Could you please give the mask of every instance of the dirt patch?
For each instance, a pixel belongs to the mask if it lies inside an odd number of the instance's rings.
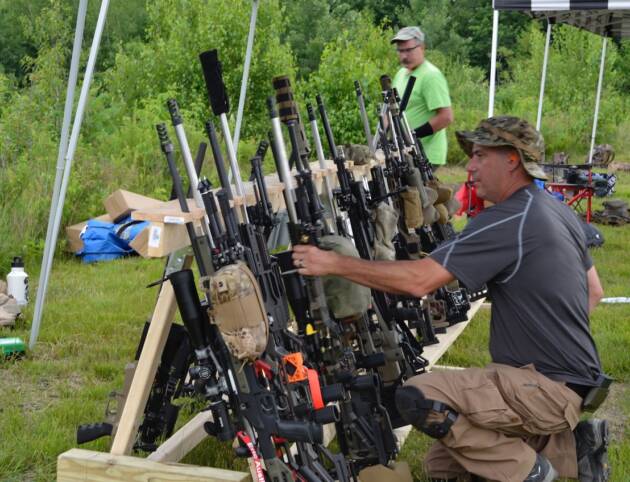
[[[630,384],[612,383],[609,394],[607,398],[600,408],[595,413],[594,417],[605,419],[608,421],[612,440],[616,442],[621,442],[624,438],[625,427],[628,422],[629,414],[624,412],[624,402],[630,394]]]
[[[2,370],[0,373],[0,379],[2,380],[3,394],[0,399],[5,406],[18,406],[22,411],[29,412],[35,412],[44,410],[59,399],[61,390],[64,385],[71,390],[76,390],[84,385],[84,379],[79,373],[73,372],[65,379],[59,379],[52,377],[27,377],[20,373],[10,370]],[[0,413],[3,411],[0,405]]]

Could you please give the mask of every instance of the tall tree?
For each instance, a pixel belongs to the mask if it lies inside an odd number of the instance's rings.
[[[492,29],[492,12],[491,3],[486,0],[410,0],[410,6],[401,10],[400,18],[407,25],[420,25],[427,35],[428,46],[442,51],[450,56],[457,57],[489,73]],[[519,35],[532,20],[518,12],[501,12],[499,39],[499,60],[505,66],[513,54]]]

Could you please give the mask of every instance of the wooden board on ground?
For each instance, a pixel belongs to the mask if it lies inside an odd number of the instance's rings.
[[[97,481],[120,482],[251,482],[251,476],[247,473],[215,468],[204,467],[180,464],[167,464],[130,456],[116,455],[80,449],[72,449],[58,456],[57,469],[57,482],[92,482]]]

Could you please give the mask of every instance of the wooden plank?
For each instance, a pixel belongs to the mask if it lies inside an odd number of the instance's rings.
[[[183,426],[174,434],[157,448],[157,450],[151,453],[146,459],[160,462],[179,462],[202,441],[208,436],[204,428],[204,423],[213,420],[212,413],[208,410],[199,413]]]
[[[112,442],[111,454],[118,455],[125,455],[131,453],[140,422],[164,347],[175,314],[176,304],[174,292],[170,281],[166,281],[162,285],[154,310],[143,348],[141,353],[120,419],[116,433]]]
[[[468,325],[486,298],[482,298],[472,303],[467,315],[468,320],[448,327],[446,334],[438,334],[439,343],[424,347],[422,356],[429,361],[428,370],[439,360],[452,344]]]
[[[132,219],[153,222],[159,222],[167,224],[183,224],[197,220],[203,219],[205,213],[204,209],[196,207],[190,208],[190,212],[186,213],[179,209],[171,208],[159,207],[157,208],[146,209],[133,211],[131,214]]]
[[[64,482],[208,482],[251,482],[251,476],[247,473],[221,469],[180,464],[167,464],[129,456],[115,455],[80,449],[72,449],[58,456],[57,471],[57,482]]]
[[[151,208],[160,206],[163,202],[159,200],[155,199],[139,194],[121,189],[118,189],[104,200],[104,205],[107,212],[111,217],[115,221],[127,216],[135,210],[140,209]]]
[[[284,184],[278,181],[276,184],[267,184],[268,197],[270,202],[272,206],[271,208],[273,212],[277,212],[282,206],[284,209],[284,199],[283,194]]]

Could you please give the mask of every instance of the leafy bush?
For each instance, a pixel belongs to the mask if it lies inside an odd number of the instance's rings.
[[[121,45],[111,68],[96,74],[83,124],[66,197],[62,227],[102,213],[102,201],[113,189],[126,188],[165,199],[170,191],[170,178],[157,141],[154,124],[167,119],[166,99],[178,98],[185,121],[190,145],[193,150],[204,139],[203,124],[210,111],[198,57],[201,51],[217,47],[223,65],[224,77],[234,113],[238,101],[251,4],[248,0],[216,0],[209,9],[207,1],[161,0],[146,3],[146,36]],[[37,47],[38,55],[22,59],[30,72],[26,87],[14,93],[10,76],[0,75],[0,98],[11,96],[11,104],[3,108],[0,123],[0,204],[3,208],[0,242],[0,260],[19,252],[41,249],[48,218],[66,88],[68,66],[72,44],[73,12],[70,5],[55,0],[32,19],[25,19],[25,36]],[[282,11],[278,0],[266,0],[260,8],[245,113],[242,137],[257,135],[267,130],[268,118],[265,99],[272,92],[271,77],[281,74],[294,75],[293,58],[289,48],[280,42]],[[252,142],[244,142],[244,152],[253,152]],[[86,38],[90,35],[90,26],[86,24]]]
[[[306,82],[299,82],[298,89],[304,100],[315,103],[315,95],[321,94],[326,106],[336,139],[339,144],[349,142],[365,142],[354,86],[355,79],[361,83],[370,122],[373,128],[377,120],[376,114],[378,103],[382,101],[379,79],[382,74],[393,75],[398,68],[396,54],[389,41],[393,34],[391,30],[372,25],[368,15],[360,15],[355,24],[347,25],[345,30],[340,31],[337,37],[325,46],[318,71],[313,73]]]
[[[589,149],[601,52],[602,38],[593,34],[567,26],[556,25],[553,31],[553,40],[550,48],[541,128],[546,140],[547,152],[565,151],[580,157],[573,162],[581,162]],[[533,24],[521,38],[518,51],[511,63],[511,79],[497,90],[496,114],[509,113],[521,116],[535,124],[537,112],[545,37]],[[628,101],[623,97],[619,88],[623,79],[613,68],[618,58],[617,48],[609,40],[607,48],[606,67],[599,114],[597,142],[615,144],[623,139],[618,133],[618,125],[627,119]]]
[[[170,177],[157,141],[154,124],[168,119],[166,99],[178,99],[192,150],[204,139],[203,122],[211,116],[198,58],[200,51],[218,48],[234,118],[239,94],[251,6],[250,0],[214,0],[210,8],[207,0],[151,0],[142,8],[142,0],[134,0],[111,6],[64,206],[62,227],[102,213],[102,199],[119,187],[164,199],[170,191]],[[418,1],[334,0],[296,1],[264,0],[260,4],[239,154],[244,175],[250,167],[245,163],[269,128],[266,97],[273,94],[271,79],[277,75],[289,75],[301,108],[319,93],[325,100],[337,142],[365,142],[353,84],[356,79],[361,83],[372,128],[377,124],[376,112],[381,99],[379,77],[385,73],[393,75],[399,67],[395,51],[389,42],[394,32],[390,22],[421,25],[427,31],[427,58],[444,72],[450,87],[456,121],[449,129],[449,163],[466,161],[454,138],[455,130],[472,128],[487,114],[487,68],[491,11],[475,8],[479,0],[449,0]],[[42,248],[50,206],[75,20],[74,3],[60,0],[27,2],[11,11],[7,2],[0,0],[1,37],[12,40],[2,44],[0,62],[0,271],[6,270],[11,255],[30,252],[34,261]],[[548,152],[567,151],[581,160],[588,149],[602,38],[570,27],[556,26],[550,56],[543,122]],[[499,82],[495,112],[516,114],[535,122],[544,40],[541,25],[522,16],[502,14]],[[597,142],[607,142],[623,153],[630,150],[629,48],[628,42],[618,45],[609,44]],[[85,36],[90,39],[98,7],[90,4]],[[206,161],[204,175],[217,180],[211,161]],[[266,173],[274,169],[270,154],[265,163]]]
[[[222,63],[224,80],[231,103],[231,111],[235,114],[238,101],[249,21],[251,2],[247,0],[216,0],[210,9],[206,0],[162,0],[147,3],[148,17],[147,42],[131,42],[117,57],[115,65],[107,75],[103,85],[114,103],[122,102],[125,107],[142,106],[156,95],[170,92],[177,98],[180,105],[190,113],[190,122],[202,122],[210,116],[205,85],[198,57],[199,52],[217,48]],[[246,137],[265,130],[267,123],[266,97],[272,93],[271,78],[277,75],[294,75],[293,59],[289,48],[280,42],[282,27],[282,9],[278,0],[269,0],[260,5],[246,103],[242,136]]]

